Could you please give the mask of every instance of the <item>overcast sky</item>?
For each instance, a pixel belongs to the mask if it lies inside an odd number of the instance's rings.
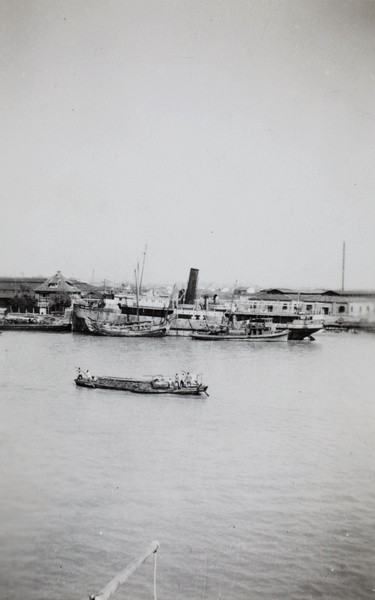
[[[346,242],[345,288],[375,288],[375,2],[358,0],[0,0],[1,85],[1,198],[0,275],[51,276],[59,269],[66,276],[87,280],[130,280],[147,243],[144,282],[186,282],[190,267],[199,268],[201,281],[264,286],[341,288],[342,246]]]

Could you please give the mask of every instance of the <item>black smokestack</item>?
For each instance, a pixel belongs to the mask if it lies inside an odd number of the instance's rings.
[[[188,285],[185,298],[185,304],[194,304],[196,297],[199,270],[197,269],[191,268],[189,278]]]

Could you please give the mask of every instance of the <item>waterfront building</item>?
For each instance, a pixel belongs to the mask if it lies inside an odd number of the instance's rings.
[[[272,317],[278,322],[291,322],[296,315],[307,315],[322,321],[327,325],[336,323],[375,324],[375,291],[363,290],[350,291],[317,289],[313,290],[294,290],[283,288],[269,288],[255,292],[250,288],[198,289],[197,271],[193,268],[187,289],[192,280],[194,287],[191,297],[195,301],[186,305],[185,289],[182,298],[177,299],[180,295],[178,287],[168,288],[162,287],[141,295],[137,300],[133,285],[111,286],[106,285],[98,286],[65,278],[59,270],[52,278],[36,277],[0,277],[0,316],[10,311],[24,312],[28,310],[46,314],[51,306],[54,295],[64,296],[79,308],[103,308],[103,318],[117,318],[119,314],[139,315],[152,317],[165,316],[171,307],[178,307],[184,314],[196,320],[206,318],[207,314],[231,311],[242,313],[244,318],[248,316]],[[22,298],[26,296],[35,296],[37,301],[32,308],[22,308]]]
[[[49,307],[54,299],[57,295],[69,297],[71,302],[77,301],[81,298],[82,292],[72,281],[67,279],[62,275],[61,271],[57,271],[56,275],[48,279],[34,290],[37,297],[39,310],[40,314],[47,314]]]
[[[0,316],[2,316],[12,309],[12,306],[16,304],[17,298],[23,294],[28,293],[26,294],[34,295],[34,289],[45,281],[45,277],[0,277]]]
[[[298,314],[305,314],[322,318],[326,324],[342,319],[344,321],[362,321],[375,322],[375,291],[354,291],[314,290],[300,291],[281,288],[271,288],[262,290],[253,294],[240,295],[236,303],[237,310],[246,312],[250,314],[274,316],[290,316]]]

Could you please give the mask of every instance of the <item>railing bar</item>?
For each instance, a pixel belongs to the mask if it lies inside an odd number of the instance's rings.
[[[98,593],[90,596],[90,600],[108,600],[112,594],[114,594],[118,587],[124,583],[147,559],[151,554],[156,553],[159,547],[159,543],[157,541],[153,541],[144,553],[139,558],[134,560],[123,570],[119,573]]]

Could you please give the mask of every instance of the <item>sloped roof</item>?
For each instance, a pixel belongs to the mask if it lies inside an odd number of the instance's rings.
[[[273,294],[271,295],[278,294],[287,294],[294,293],[293,290],[292,290],[285,288],[268,288],[266,289],[262,289],[261,288],[260,293],[269,294]]]
[[[339,292],[331,290],[321,289],[296,289],[298,290],[283,288],[270,288],[266,289],[261,289],[260,293],[271,295],[280,295],[282,294],[294,296],[299,295],[299,296],[328,295],[330,296],[339,295]]]
[[[88,293],[94,289],[98,289],[94,285],[86,282],[84,282],[77,280],[72,280],[71,283],[72,283],[81,291],[83,295],[87,293]]]
[[[92,287],[85,289],[87,290],[82,290],[82,297],[85,298],[89,297],[98,299],[102,299],[112,294],[106,288],[102,286],[90,286]]]
[[[15,284],[30,284],[35,283],[33,284],[42,283],[45,279],[45,277],[41,276],[37,276],[39,277],[0,277],[0,285],[3,284],[8,284],[10,283]]]
[[[26,287],[29,289],[36,289],[33,287],[39,285],[46,279],[41,277],[29,278],[20,278],[0,277],[0,290],[8,291],[12,291],[16,293],[20,291]]]
[[[299,295],[301,298],[307,296],[311,297],[314,296],[326,296],[347,297],[351,296],[362,297],[375,297],[375,291],[369,290],[350,290],[320,289],[299,289],[295,290],[283,288],[269,288],[267,289],[261,289],[259,293],[275,296],[274,295],[286,294],[287,295],[294,296]]]
[[[48,292],[52,293],[63,292],[71,294],[76,293],[80,294],[81,290],[71,281],[67,279],[62,275],[61,271],[58,271],[54,276],[47,280],[41,285],[34,289],[34,292],[39,293],[44,293]]]
[[[329,291],[321,293],[315,290],[310,293],[302,293],[292,292],[288,294],[278,294],[274,293],[270,294],[266,291],[262,291],[246,296],[246,301],[251,303],[253,301],[262,301],[271,303],[276,301],[287,302],[294,301],[308,303],[330,303],[343,304],[351,301],[360,302],[373,300],[375,298],[375,294],[369,292],[362,294],[354,292],[348,294],[344,293],[340,294]]]
[[[335,292],[337,295],[347,297],[360,297],[364,298],[365,297],[369,297],[374,298],[375,296],[375,291],[373,290],[345,290],[343,291],[342,290]]]
[[[281,301],[286,302],[292,300],[292,296],[282,293],[278,293],[274,292],[270,294],[266,291],[261,291],[250,294],[246,296],[249,302],[256,300],[263,300],[271,302],[276,301]]]

